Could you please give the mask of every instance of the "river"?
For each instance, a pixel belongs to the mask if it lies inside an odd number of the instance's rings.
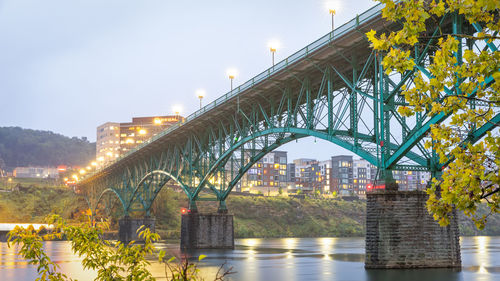
[[[461,271],[448,269],[392,270],[364,270],[364,238],[291,238],[269,239],[236,239],[235,244],[235,250],[201,250],[189,253],[194,256],[203,254],[208,256],[200,264],[202,275],[208,280],[212,280],[220,264],[226,263],[227,268],[232,266],[235,272],[227,280],[268,280],[275,281],[284,280],[288,281],[299,280],[367,280],[372,281],[379,280],[394,281],[407,280],[424,281],[440,280],[463,281],[476,280],[480,281],[500,280],[500,237],[475,236],[477,237],[461,237],[462,262],[463,266]],[[84,271],[80,263],[80,258],[72,253],[69,242],[45,242],[45,249],[56,263],[60,266],[61,271],[73,278],[80,280],[91,280],[96,276],[95,272]],[[0,243],[0,280],[5,281],[34,280],[36,276],[36,268],[17,256],[15,248],[8,248],[6,243]],[[165,279],[164,266],[152,260],[151,271],[160,280]],[[179,254],[178,244],[172,243],[158,243],[156,247],[165,249],[172,254]]]

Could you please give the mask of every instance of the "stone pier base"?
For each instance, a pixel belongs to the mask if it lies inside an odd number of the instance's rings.
[[[186,214],[182,215],[181,224],[181,249],[234,249],[234,240],[233,215],[223,214],[218,213],[214,214],[204,214],[195,213],[191,214]]]
[[[432,268],[445,267],[452,268],[461,267],[461,263],[458,222],[455,215],[447,227],[441,227],[426,210],[426,201],[428,197],[424,191],[395,191],[379,190],[367,194],[366,239],[366,251],[365,268]]]
[[[119,220],[119,231],[118,235],[120,241],[124,243],[128,243],[133,240],[136,241],[141,241],[138,236],[137,230],[138,230],[140,226],[144,225],[149,228],[150,228],[152,232],[155,232],[155,218],[148,217],[142,218],[131,218],[127,216]]]

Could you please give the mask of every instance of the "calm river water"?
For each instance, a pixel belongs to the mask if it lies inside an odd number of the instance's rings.
[[[293,238],[271,239],[239,239],[235,241],[236,246],[235,250],[201,250],[190,254],[196,256],[203,254],[209,256],[200,263],[203,274],[207,280],[212,280],[220,264],[226,263],[226,267],[232,266],[235,273],[227,280],[270,280],[275,281],[284,280],[288,281],[299,280],[398,280],[423,280],[427,281],[436,280],[485,280],[500,280],[500,237],[461,237],[462,260],[463,266],[461,271],[445,269],[410,270],[364,270],[364,238]],[[16,249],[7,247],[7,243],[0,243],[0,280],[5,281],[34,280],[36,276],[35,268],[16,255]],[[84,271],[80,264],[80,258],[72,253],[68,242],[47,242],[45,248],[64,273],[79,280],[91,280],[96,276],[94,272]],[[159,280],[165,279],[164,266],[154,261],[150,269]],[[179,253],[178,244],[158,243],[158,248],[164,248],[174,255]]]

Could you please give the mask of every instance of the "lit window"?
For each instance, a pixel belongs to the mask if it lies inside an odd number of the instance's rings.
[[[141,135],[144,135],[148,132],[146,130],[142,129],[140,130],[139,131],[140,136]]]

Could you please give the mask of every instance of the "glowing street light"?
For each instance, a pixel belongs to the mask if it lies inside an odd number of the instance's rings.
[[[92,161],[91,164],[91,165],[95,167],[96,165],[97,167],[97,162],[96,161]]]
[[[233,90],[233,80],[238,74],[237,70],[233,68],[231,68],[226,71],[226,72],[230,80],[230,85],[231,93]],[[241,110],[240,109],[239,94],[238,96],[237,94],[237,109],[236,113],[237,113]]]
[[[274,60],[275,53],[280,46],[280,43],[278,41],[274,40],[270,42],[269,42],[268,46],[269,46],[271,54],[272,54],[272,64],[274,67],[275,63],[275,58]]]
[[[179,105],[174,105],[173,108],[172,108],[175,114],[178,121],[180,121],[179,118],[179,116],[182,110],[182,107]]]
[[[335,1],[331,1],[326,3],[326,8],[328,9],[329,13],[331,16],[332,32],[334,29],[334,16],[339,8],[339,3]]]
[[[233,80],[238,74],[237,70],[235,68],[231,68],[226,71],[226,72],[230,80],[230,82],[231,92],[233,89]]]
[[[197,89],[199,90],[196,90],[196,94],[200,101],[200,110],[202,107],[202,100],[205,96],[206,95],[205,90],[201,89]]]

